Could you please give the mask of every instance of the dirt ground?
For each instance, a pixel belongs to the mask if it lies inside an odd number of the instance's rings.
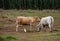
[[[31,37],[29,36],[29,33],[30,35],[35,35],[35,36],[41,34],[40,37],[42,34],[44,34],[44,33],[46,34],[49,33],[49,29],[47,27],[46,32],[42,31],[40,32],[35,31],[37,30],[36,27],[33,27],[32,32],[29,31],[29,25],[24,25],[24,26],[19,27],[19,31],[17,32],[15,31],[15,27],[16,25],[15,25],[15,21],[14,20],[11,20],[9,18],[0,18],[0,23],[2,23],[4,25],[0,26],[0,35],[4,36],[5,34],[7,37],[8,35],[12,35],[12,36],[20,36],[18,37],[18,40],[15,40],[15,41],[35,41],[35,40],[28,40],[28,37]],[[58,29],[60,29],[60,26],[58,26],[56,27],[56,26],[54,26],[55,27],[55,30],[53,31],[53,33],[56,33],[56,32],[59,33],[60,32],[60,30],[56,30],[56,28]],[[52,38],[51,40],[55,41],[56,40],[58,39],[60,40],[60,39],[59,39],[60,37],[59,38],[56,38],[56,39],[52,37],[50,37],[49,39],[46,39],[45,40],[43,39],[43,41],[47,41],[50,40],[50,38]],[[26,33],[23,31],[23,28],[26,28],[27,29],[27,32]],[[55,25],[57,25],[55,24]],[[42,39],[41,40],[42,41]],[[59,24],[58,24],[59,25]],[[58,27],[58,28],[57,27]],[[55,40],[54,40],[55,39]],[[38,41],[39,41],[39,40]]]

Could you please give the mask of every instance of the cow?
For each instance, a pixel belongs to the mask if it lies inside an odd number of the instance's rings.
[[[30,31],[32,28],[32,24],[41,20],[40,19],[38,16],[32,17],[28,17],[22,16],[18,16],[16,19],[16,31],[18,31],[19,24],[20,25],[30,25]],[[24,32],[26,32],[26,29],[24,27]]]
[[[54,23],[54,18],[52,16],[49,16],[41,18],[39,24],[37,25],[38,29],[37,31],[41,31],[39,30],[44,29],[46,32],[45,27],[46,26],[48,26],[50,30],[51,33],[52,31],[52,30]]]

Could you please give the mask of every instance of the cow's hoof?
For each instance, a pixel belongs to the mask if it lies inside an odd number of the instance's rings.
[[[24,32],[26,32],[26,29],[24,27]]]
[[[39,32],[41,31],[36,31]]]
[[[50,32],[52,32],[51,30]]]

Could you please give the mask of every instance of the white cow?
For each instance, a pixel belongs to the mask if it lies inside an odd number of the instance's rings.
[[[47,26],[48,24],[50,31],[51,32],[52,32],[52,28],[54,23],[54,20],[52,16],[49,16],[45,17],[41,18],[41,19],[38,25],[37,24],[38,28],[38,30],[39,32],[41,28],[45,30],[45,26]]]

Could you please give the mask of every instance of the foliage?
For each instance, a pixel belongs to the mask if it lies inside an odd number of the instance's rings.
[[[22,9],[41,9],[39,10],[44,9],[60,9],[60,0],[0,0],[0,8],[7,9],[19,9],[17,10]]]

